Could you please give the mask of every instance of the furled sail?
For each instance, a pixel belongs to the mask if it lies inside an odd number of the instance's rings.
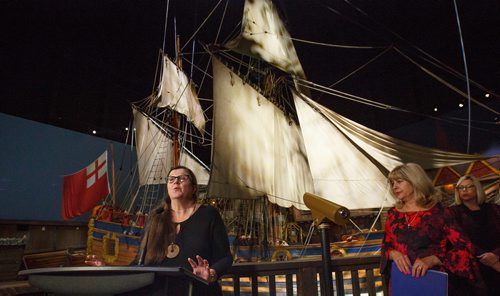
[[[153,120],[147,117],[140,111],[133,107],[134,122],[136,133],[136,145],[140,185],[162,184],[166,183],[166,179],[173,162],[173,145],[172,141],[159,127]],[[201,162],[186,151],[181,150],[179,163],[192,169],[198,178],[198,184],[208,184],[208,169]]]
[[[392,205],[393,201],[388,192],[386,177],[388,172],[398,165],[407,162],[417,162],[427,169],[441,167],[452,164],[463,163],[485,157],[443,151],[419,146],[393,138],[363,126],[338,114],[303,95],[294,94],[294,99],[307,151],[308,158],[314,182],[315,193],[332,201],[352,209],[373,208]]]
[[[364,126],[338,114],[331,110],[309,99],[307,100],[324,115],[345,135],[353,142],[370,155],[386,168],[389,170],[402,163],[413,162],[419,163],[425,169],[430,169],[467,163],[476,160],[485,159],[485,155],[475,155],[458,153],[430,148],[414,144],[394,138]]]
[[[167,106],[187,116],[188,120],[192,122],[203,135],[206,121],[197,96],[192,87],[186,75],[166,56],[164,56],[162,79],[160,84],[159,97],[156,107],[162,108]]]
[[[312,177],[310,173],[304,144],[298,124],[288,119],[279,108],[264,97],[218,60],[214,57],[213,62],[214,82],[214,121],[211,174],[208,190],[208,196],[240,199],[260,197],[266,195],[270,201],[284,207],[294,206],[300,209],[307,209],[302,201],[303,193],[313,191]]]
[[[297,55],[291,38],[278,14],[277,10],[271,1],[267,0],[259,0],[249,1],[245,1],[243,18],[242,23],[242,31],[239,36],[225,44],[225,47],[249,56],[253,56],[265,61],[286,72],[301,78],[305,78],[304,72]]]

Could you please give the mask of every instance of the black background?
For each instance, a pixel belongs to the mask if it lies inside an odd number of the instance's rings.
[[[0,0],[0,64],[0,112],[86,133],[96,130],[97,136],[124,142],[131,117],[130,102],[147,97],[153,90],[159,53],[165,38],[166,52],[174,57],[174,32],[179,33],[184,53],[190,53],[192,44],[184,45],[219,1],[209,0],[183,1],[135,0],[48,0],[44,1],[26,0],[4,1]],[[398,0],[370,1],[283,0],[275,2],[293,38],[332,44],[388,47],[392,44],[414,58],[417,47],[462,73],[464,65],[453,1],[436,0],[402,1]],[[451,116],[467,119],[467,109],[457,107],[464,99],[424,73],[391,49],[375,61],[337,85],[336,89],[402,108],[411,112],[399,112],[378,109],[339,98],[315,93],[313,98],[335,111],[360,123],[383,132],[389,132],[403,126],[426,119],[424,115],[437,116],[442,119]],[[485,87],[493,95],[484,98],[485,91],[472,86],[472,95],[498,112],[500,99],[497,95],[500,79],[500,1],[457,1],[470,78]],[[380,53],[383,49],[346,49],[312,45],[295,41],[295,45],[308,79],[316,83],[328,86],[341,79]],[[499,141],[498,114],[472,104],[473,135],[491,135],[474,141],[484,146]],[[194,39],[207,43],[215,41],[226,2],[223,0]],[[218,41],[222,41],[236,28],[242,14],[243,0],[230,0],[225,13],[223,28]],[[437,71],[465,93],[467,84]],[[464,152],[465,147],[444,143],[440,148]],[[467,127],[459,124],[450,127],[465,136]],[[164,35],[167,2],[169,3],[167,31]],[[416,131],[435,135],[436,130]],[[195,52],[202,52],[202,47],[197,43]],[[408,134],[406,140],[412,140],[412,135]],[[184,67],[189,73],[189,64]]]

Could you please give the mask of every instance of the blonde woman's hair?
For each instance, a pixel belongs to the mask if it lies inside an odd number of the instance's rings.
[[[413,188],[417,205],[428,209],[441,200],[441,193],[435,189],[430,179],[421,166],[415,163],[406,163],[408,164],[403,164],[396,167],[388,174],[388,179],[391,184],[397,179],[402,179],[410,183]],[[396,199],[395,207],[399,209],[404,206],[404,202],[400,200]],[[391,189],[391,194],[395,197],[393,192]]]
[[[455,188],[455,204],[459,205],[462,204],[462,201],[459,194],[459,190],[457,188],[463,181],[468,180],[472,181],[472,182],[476,189],[476,198],[478,205],[480,205],[484,203],[486,199],[485,193],[482,186],[480,182],[475,176],[469,175],[463,175],[457,182]]]

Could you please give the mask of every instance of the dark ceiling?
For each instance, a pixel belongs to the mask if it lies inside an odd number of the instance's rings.
[[[169,2],[167,30],[165,41],[167,54],[174,56],[174,33],[179,33],[183,46],[214,8],[214,12],[197,34],[195,40],[210,44],[215,41],[223,12],[225,16],[219,41],[223,40],[237,27],[242,11],[242,1],[230,0],[226,8],[226,1],[202,0],[140,0],[54,0],[48,1],[16,0],[0,2],[0,19],[2,30],[0,61],[1,65],[0,112],[86,133],[96,130],[98,136],[124,142],[131,117],[130,102],[147,97],[153,91],[159,52],[163,42],[166,8]],[[380,109],[325,94],[314,93],[314,99],[343,115],[384,133],[435,116],[440,119],[435,122],[447,122],[450,116],[467,119],[467,108],[457,107],[466,100],[425,73],[402,55],[395,48],[453,84],[463,92],[467,92],[466,84],[418,57],[424,52],[464,74],[462,50],[453,1],[435,0],[338,1],[316,0],[286,1],[275,1],[293,38],[321,43],[377,47],[370,49],[341,48],[294,41],[308,79],[324,86],[335,84],[335,89],[404,109],[405,112]],[[492,135],[487,141],[499,142],[499,106],[500,56],[500,1],[478,1],[457,1],[469,77],[487,89],[471,86],[472,95],[492,110],[472,104],[473,132]],[[463,135],[466,129],[465,121],[451,126]],[[182,53],[190,53],[193,45],[189,42]],[[203,51],[201,45],[196,42],[195,53]],[[462,150],[466,147],[438,147]]]

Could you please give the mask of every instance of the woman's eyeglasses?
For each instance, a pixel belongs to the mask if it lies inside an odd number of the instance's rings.
[[[190,175],[181,175],[177,176],[168,176],[167,178],[167,182],[171,184],[176,183],[178,181],[180,183],[182,183],[190,179],[189,176]]]
[[[476,186],[474,185],[468,185],[466,186],[458,186],[455,188],[459,191],[468,191],[468,190],[473,188]]]

